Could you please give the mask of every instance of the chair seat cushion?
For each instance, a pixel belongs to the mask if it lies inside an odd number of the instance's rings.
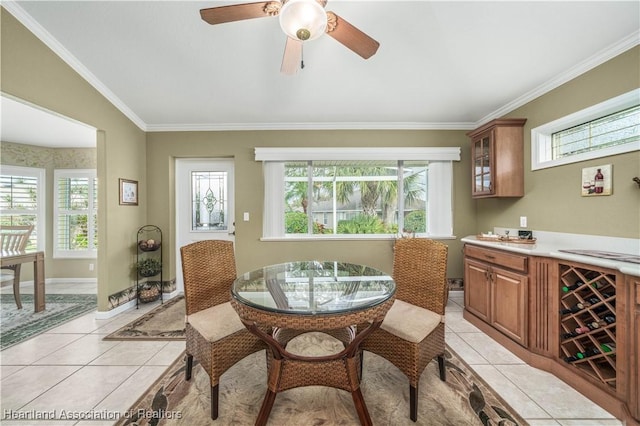
[[[219,340],[245,328],[238,315],[229,302],[226,302],[200,311],[186,317],[186,321],[202,335],[207,340],[213,342]]]
[[[414,343],[418,343],[425,339],[441,322],[444,322],[444,316],[431,311],[400,300],[396,299],[394,303],[386,315],[381,327],[384,330],[394,335],[403,339]]]

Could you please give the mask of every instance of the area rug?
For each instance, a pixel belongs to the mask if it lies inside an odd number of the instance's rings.
[[[165,302],[146,314],[108,335],[102,340],[185,340],[185,317],[186,311],[184,297],[178,296]]]
[[[525,421],[510,407],[448,347],[446,357],[447,382],[440,381],[436,361],[430,363],[421,378],[418,407],[418,423],[409,420],[409,388],[407,379],[396,367],[377,355],[365,352],[362,392],[374,425],[420,425],[437,426],[528,425]],[[192,380],[184,380],[184,357],[180,357],[165,373],[118,421],[115,425],[254,425],[266,390],[265,351],[260,351],[239,362],[221,377],[219,393],[219,417],[214,423],[210,418],[210,383],[207,375],[199,364],[194,365]],[[360,425],[351,396],[348,392],[322,386],[312,386],[285,391],[277,394],[268,425]],[[321,333],[308,333],[290,341],[289,350],[300,354],[317,355],[341,349],[340,342]]]
[[[17,309],[13,294],[0,294],[0,351],[36,335],[53,328],[69,320],[86,313],[97,309],[97,296],[93,294],[45,294],[45,311],[34,313],[34,302],[32,294],[21,294],[23,309]]]

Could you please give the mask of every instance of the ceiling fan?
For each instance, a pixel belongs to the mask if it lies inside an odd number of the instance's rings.
[[[294,74],[298,68],[298,63],[303,68],[302,55],[302,48],[303,42],[313,40],[325,33],[365,59],[375,54],[379,46],[378,42],[343,19],[333,12],[323,10],[328,0],[273,0],[215,7],[200,10],[201,18],[211,25],[256,18],[279,16],[280,25],[287,36],[281,69],[284,74]]]

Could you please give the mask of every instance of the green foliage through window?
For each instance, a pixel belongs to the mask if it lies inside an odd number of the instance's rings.
[[[396,234],[401,225],[406,229],[405,217],[409,217],[412,232],[426,232],[427,180],[428,162],[378,161],[317,161],[315,162],[290,162],[285,164],[285,233],[290,234],[308,234],[308,214],[313,218],[314,234]]]

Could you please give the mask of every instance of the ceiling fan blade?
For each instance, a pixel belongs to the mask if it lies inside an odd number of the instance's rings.
[[[345,46],[365,59],[367,59],[376,53],[380,44],[375,40],[337,15],[333,12],[327,12],[328,21],[327,30],[327,34],[335,39]]]
[[[200,10],[201,18],[208,23],[212,25],[229,22],[277,15],[280,9],[281,3],[277,1],[269,1],[265,2],[259,2],[215,7]]]
[[[296,73],[301,66],[302,54],[302,41],[287,37],[281,68],[281,73],[292,75]]]

